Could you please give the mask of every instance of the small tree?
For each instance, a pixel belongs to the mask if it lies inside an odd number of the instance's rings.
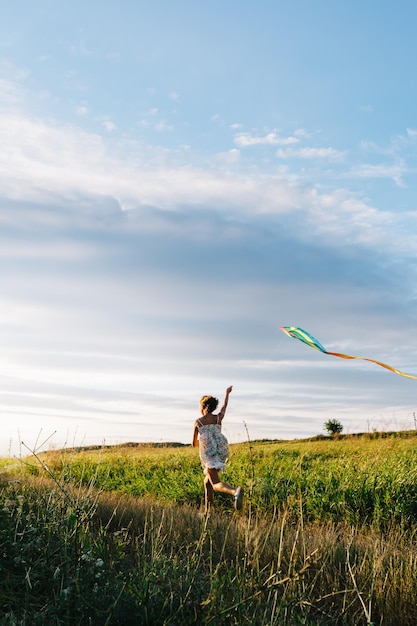
[[[331,419],[326,422],[325,421],[324,427],[327,431],[329,435],[336,436],[338,436],[343,430],[343,426],[339,420],[335,419]]]

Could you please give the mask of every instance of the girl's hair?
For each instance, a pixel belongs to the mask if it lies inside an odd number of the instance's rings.
[[[211,413],[216,410],[217,406],[218,406],[219,400],[213,396],[205,395],[201,397],[200,402],[200,407],[201,409],[206,410]]]

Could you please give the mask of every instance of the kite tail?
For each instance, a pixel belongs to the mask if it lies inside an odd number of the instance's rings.
[[[358,359],[374,363],[394,373],[407,378],[417,380],[417,376],[406,373],[377,360],[369,358],[358,356],[349,355],[341,353],[327,351],[320,343],[320,342],[307,332],[300,328],[291,326],[292,327],[280,327],[281,330],[291,337],[298,339],[309,346],[318,350],[326,354],[345,359]]]

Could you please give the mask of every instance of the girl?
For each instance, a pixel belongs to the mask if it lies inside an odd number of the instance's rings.
[[[242,509],[243,489],[239,487],[235,488],[228,484],[221,481],[218,472],[224,470],[228,457],[228,442],[226,438],[221,432],[221,425],[227,408],[229,395],[232,390],[232,386],[227,388],[222,408],[218,414],[214,414],[219,401],[212,396],[203,396],[200,400],[200,410],[202,417],[196,420],[194,425],[193,446],[199,445],[200,460],[205,474],[204,484],[205,488],[205,507],[207,512],[213,503],[213,490],[233,495],[236,510]]]

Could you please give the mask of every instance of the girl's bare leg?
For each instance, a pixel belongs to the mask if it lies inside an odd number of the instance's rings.
[[[213,504],[213,488],[210,479],[208,475],[206,475],[205,478],[204,482],[205,492],[205,509],[206,513],[208,512]]]
[[[211,484],[212,488],[217,491],[229,494],[234,496],[236,493],[236,489],[230,485],[221,481],[219,477],[217,469],[207,468],[207,475]]]

